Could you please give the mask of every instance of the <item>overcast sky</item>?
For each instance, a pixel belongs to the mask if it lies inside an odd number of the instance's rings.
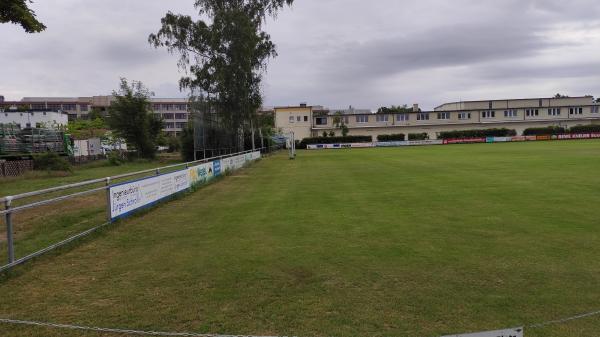
[[[270,62],[264,85],[265,105],[292,105],[301,102],[336,107],[376,108],[383,105],[420,103],[427,110],[445,102],[463,100],[539,97],[550,96],[558,92],[569,95],[600,95],[600,0],[371,0],[296,0],[292,8],[285,9],[275,21],[270,20],[265,27],[278,47],[279,56]],[[26,96],[86,96],[108,94],[117,87],[119,76],[142,81],[159,97],[185,97],[186,93],[179,92],[177,81],[181,75],[176,64],[178,58],[162,49],[153,49],[147,42],[147,36],[159,29],[161,17],[169,10],[184,14],[194,14],[193,0],[60,0],[46,1],[38,0],[32,5],[39,18],[49,28],[40,34],[26,34],[18,25],[0,24],[0,95],[16,101]]]

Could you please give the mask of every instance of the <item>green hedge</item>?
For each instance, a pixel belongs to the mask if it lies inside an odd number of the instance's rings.
[[[441,132],[438,138],[441,139],[449,139],[472,138],[495,137],[503,137],[516,136],[516,132],[514,129],[498,128],[492,129],[485,129],[465,130],[449,131],[445,132]]]
[[[372,142],[372,136],[338,136],[336,137],[319,137],[305,138],[299,143],[304,145],[315,144],[326,144],[349,143],[355,143]]]
[[[567,131],[570,133],[593,133],[600,132],[600,125],[596,125],[592,124],[593,125],[579,125],[572,127]]]
[[[72,168],[70,164],[67,160],[56,153],[52,152],[45,152],[47,153],[37,154],[33,156],[34,166],[34,170],[59,171],[64,171],[71,172]]]
[[[428,140],[429,138],[428,134],[426,133],[409,133],[408,136],[408,140]]]
[[[399,134],[379,135],[377,136],[377,140],[380,142],[401,141],[404,141],[405,139],[405,135],[401,133]]]
[[[523,135],[525,136],[544,135],[555,135],[562,134],[566,133],[566,129],[562,127],[554,126],[551,126],[547,127],[528,128],[523,131]]]

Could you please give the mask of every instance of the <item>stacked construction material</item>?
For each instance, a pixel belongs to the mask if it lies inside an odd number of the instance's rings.
[[[0,154],[4,155],[25,154],[41,153],[48,152],[65,153],[64,135],[63,132],[57,130],[32,128],[20,129],[18,125],[12,124],[0,124]]]
[[[19,132],[20,134],[20,127],[16,124],[0,124],[0,154],[11,153],[15,153],[20,152],[20,147],[18,137]]]

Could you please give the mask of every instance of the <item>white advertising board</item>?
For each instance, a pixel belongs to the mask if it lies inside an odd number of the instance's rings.
[[[408,141],[391,141],[389,142],[377,142],[376,145],[378,147],[391,147],[406,146],[410,145]]]
[[[500,330],[483,332],[465,334],[453,335],[441,336],[444,337],[523,337],[524,332],[522,327],[516,328]]]
[[[143,207],[149,206],[165,198],[189,188],[190,184],[188,169],[178,171],[125,183],[114,185],[110,187],[110,205],[111,221],[127,215],[133,211]]]
[[[339,143],[337,144],[313,144],[307,145],[307,149],[313,150],[320,149],[336,149],[357,148],[368,148],[375,147],[374,143]]]
[[[443,140],[418,140],[414,141],[408,141],[408,144],[411,146],[431,145],[441,145],[444,143]]]

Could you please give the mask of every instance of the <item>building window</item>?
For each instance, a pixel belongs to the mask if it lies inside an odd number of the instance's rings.
[[[591,112],[594,113],[599,113],[600,109],[600,106],[593,106]]]
[[[175,115],[175,119],[187,119],[187,114],[183,113],[176,113]]]
[[[187,123],[185,122],[179,122],[175,123],[176,128],[185,128]]]
[[[513,118],[518,116],[517,110],[513,109],[509,110],[505,110],[504,113],[504,117],[509,118]]]
[[[343,119],[343,120],[345,124],[349,124],[349,118],[348,116],[344,116]]]
[[[369,116],[365,115],[357,115],[356,118],[356,122],[359,123],[368,123],[369,121]]]
[[[308,116],[304,116],[304,122],[308,122]]]
[[[301,116],[297,116],[296,119],[297,122],[301,122]]]
[[[418,121],[429,120],[429,113],[418,113],[417,115],[417,119]]]
[[[89,106],[87,105],[80,105],[80,111],[87,111],[89,110]]]
[[[31,108],[35,110],[46,109],[45,104],[41,103],[43,104],[31,104]]]
[[[450,113],[448,112],[440,112],[442,113],[437,113],[437,119],[442,120],[449,120],[450,118]]]
[[[579,107],[574,107],[576,108],[570,108],[570,113],[571,115],[578,114],[583,114],[583,108]]]
[[[174,127],[174,123],[172,122],[168,122],[170,123],[165,123],[165,128],[169,129],[173,129]]]
[[[62,109],[68,111],[72,111],[76,110],[76,104],[63,104],[62,107]]]
[[[377,115],[376,117],[376,121],[379,122],[388,122],[388,115]]]
[[[409,115],[405,113],[403,114],[397,114],[396,117],[396,121],[408,121],[409,119]]]
[[[461,120],[471,119],[471,113],[465,112],[460,112],[458,115],[458,119]]]
[[[491,101],[489,101],[488,106],[489,109],[492,109],[493,107],[493,102]]]
[[[548,111],[548,115],[551,116],[559,116],[561,113],[561,109],[559,108],[549,108]]]
[[[495,111],[493,110],[490,110],[486,111],[482,111],[481,113],[481,117],[484,118],[495,118]]]
[[[315,124],[318,125],[327,125],[327,117],[317,117],[315,120]]]
[[[526,112],[526,116],[531,117],[535,116],[539,116],[539,110],[537,109],[527,109]]]
[[[163,113],[162,115],[163,119],[174,119],[174,114],[172,113]]]
[[[48,104],[48,109],[53,110],[61,110],[61,104]]]
[[[294,116],[289,116],[289,123],[294,123],[295,119],[294,120]]]

